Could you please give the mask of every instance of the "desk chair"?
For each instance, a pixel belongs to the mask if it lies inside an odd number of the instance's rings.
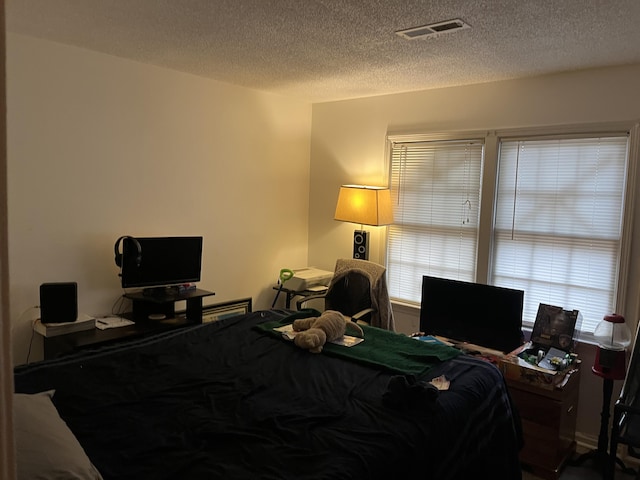
[[[302,308],[307,301],[319,298],[324,298],[325,310],[336,310],[358,322],[365,323],[378,328],[394,331],[395,329],[393,314],[386,284],[386,268],[378,264],[369,261],[356,259],[337,259],[333,276],[326,292],[305,297],[297,302],[298,309]]]

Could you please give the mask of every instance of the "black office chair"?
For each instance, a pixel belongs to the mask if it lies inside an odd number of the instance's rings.
[[[385,279],[386,268],[373,262],[356,259],[337,259],[334,275],[326,292],[305,297],[297,302],[298,309],[302,309],[306,302],[313,299],[324,298],[324,309],[338,311],[358,322],[393,331],[395,327]]]
[[[636,342],[632,349],[629,366],[626,373],[626,377],[618,398],[614,405],[609,450],[609,459],[607,463],[604,478],[610,480],[614,478],[617,464],[626,474],[636,474],[636,479],[640,479],[640,469],[636,470],[625,465],[617,455],[619,445],[626,445],[628,454],[636,459],[640,459],[640,342],[637,331]]]

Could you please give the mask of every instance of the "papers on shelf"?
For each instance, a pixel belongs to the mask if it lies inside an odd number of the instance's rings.
[[[312,286],[307,289],[308,291],[313,292],[323,292],[329,289],[327,288],[329,287],[322,285],[315,285],[317,286]]]
[[[40,319],[37,319],[33,327],[36,332],[46,337],[50,337],[92,329],[96,327],[96,321],[94,317],[91,317],[85,314],[79,313],[76,321],[72,322],[50,323],[42,323]]]
[[[339,345],[350,347],[360,343],[365,339],[361,338],[347,335],[343,335],[343,337],[337,339],[330,342]],[[292,341],[299,332],[293,330],[292,324],[288,324],[281,327],[274,328],[275,331],[281,332],[283,337],[288,340]]]
[[[126,326],[131,325],[135,322],[121,317],[113,316],[108,317],[101,317],[96,320],[96,327],[101,330]]]

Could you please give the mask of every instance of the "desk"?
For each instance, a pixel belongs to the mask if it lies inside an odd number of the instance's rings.
[[[49,337],[43,337],[44,359],[50,359],[84,349],[126,340],[130,340],[173,329],[180,328],[198,323],[187,319],[183,314],[176,317],[158,321],[147,320],[138,321],[131,325],[116,328],[101,330],[97,328]],[[124,317],[132,317],[131,312]]]
[[[134,320],[134,324],[122,327],[110,328],[103,330],[96,328],[48,337],[43,336],[44,358],[48,359],[57,357],[87,348],[92,348],[112,343],[129,341],[170,330],[196,325],[202,322],[210,322],[219,320],[252,311],[252,298],[245,298],[223,303],[201,307],[199,300],[193,308],[197,310],[189,317],[189,311],[182,310],[174,313],[173,316],[160,320],[151,320],[143,316],[137,319],[133,312],[124,313],[122,317],[130,320]],[[199,291],[194,293],[194,298],[202,298],[214,292]]]
[[[123,294],[125,298],[132,300],[133,311],[124,316],[136,322],[132,325],[111,329],[101,330],[96,328],[50,337],[43,337],[44,359],[52,358],[78,350],[107,343],[140,337],[168,330],[202,322],[203,298],[214,295],[214,292],[198,289],[193,289],[173,294],[159,295],[145,295],[142,290]],[[186,313],[182,315],[176,315],[175,308],[175,302],[186,300]],[[150,320],[149,315],[158,314],[163,319],[157,320]]]
[[[272,288],[277,291],[276,296],[274,299],[273,307],[278,297],[281,292],[286,294],[285,303],[285,308],[290,310],[292,299],[297,296],[306,297],[319,294],[325,293],[328,287],[322,287],[322,289],[314,290],[302,290],[298,291],[285,288],[278,285]]]

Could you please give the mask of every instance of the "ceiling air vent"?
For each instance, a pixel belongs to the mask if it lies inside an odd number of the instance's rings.
[[[398,35],[406,39],[412,40],[421,38],[434,37],[447,33],[451,33],[463,29],[471,28],[468,24],[459,19],[445,21],[431,24],[402,30],[395,32]]]

